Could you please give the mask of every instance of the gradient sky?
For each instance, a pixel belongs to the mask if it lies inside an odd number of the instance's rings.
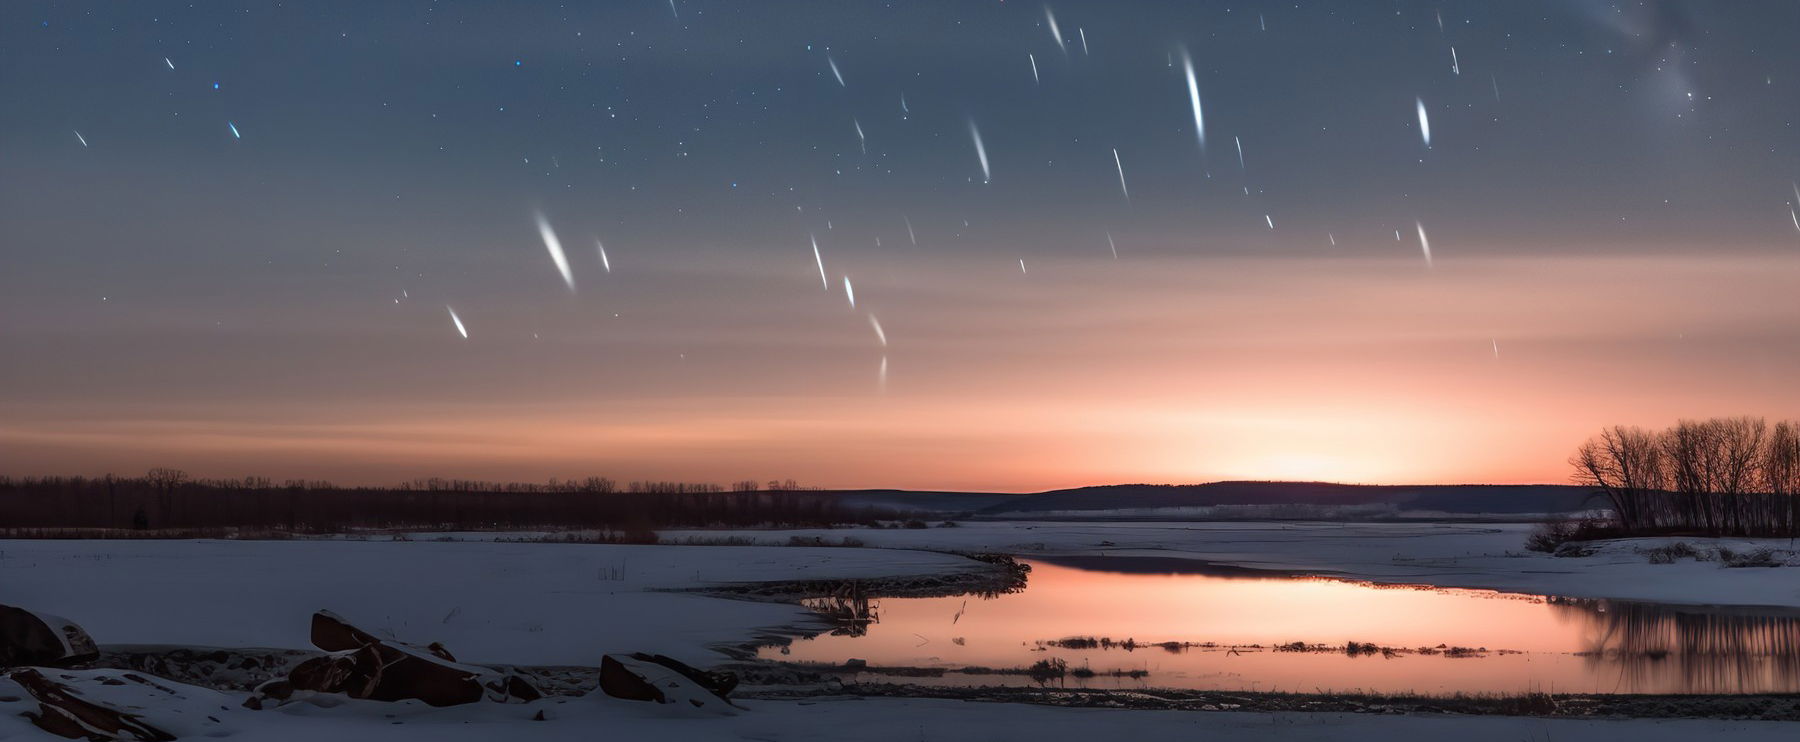
[[[423,475],[525,480],[593,475],[707,481],[791,477],[812,485],[1027,490],[1110,482],[1285,478],[1388,483],[1565,481],[1568,451],[1599,426],[1735,413],[1800,418],[1800,43],[1800,2],[1052,2],[1061,44],[1041,2],[607,2],[603,3],[0,3],[0,473],[137,473],[165,465],[199,474],[385,483]],[[566,285],[535,225],[541,212],[565,245],[575,288]],[[1191,56],[1206,120],[1201,148],[1181,60]],[[992,173],[985,181],[970,126],[979,127]]]

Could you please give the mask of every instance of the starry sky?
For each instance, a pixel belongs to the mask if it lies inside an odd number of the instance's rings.
[[[807,485],[1022,490],[1117,482],[1246,478],[1394,482],[1564,482],[1570,449],[1599,426],[1729,414],[1800,417],[1800,43],[1800,2],[1527,1],[1075,2],[320,2],[90,3],[18,1],[0,6],[0,472],[95,474],[173,465],[201,476],[262,476],[376,484],[421,476],[799,481]]]

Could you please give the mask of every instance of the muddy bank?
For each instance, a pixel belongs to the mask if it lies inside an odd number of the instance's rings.
[[[1007,687],[943,687],[893,683],[828,683],[816,690],[771,686],[741,690],[740,697],[776,700],[839,697],[878,698],[925,698],[1089,708],[1208,711],[1376,713],[1380,714],[1445,714],[1620,718],[1695,718],[1800,721],[1800,695],[1698,696],[1672,695],[1554,695],[1542,694],[1442,697],[1194,691],[1153,688],[1140,690]]]

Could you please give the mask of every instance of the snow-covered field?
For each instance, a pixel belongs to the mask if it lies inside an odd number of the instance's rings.
[[[987,551],[1035,555],[1106,554],[1173,557],[1260,568],[1306,571],[1385,581],[1671,602],[1800,607],[1800,569],[1729,569],[1708,561],[1653,565],[1634,549],[1659,542],[1615,543],[1590,558],[1555,558],[1522,550],[1528,526],[1422,524],[1215,523],[982,523],[931,529],[664,533],[669,540],[739,538],[784,545],[792,536],[859,539],[867,548],[727,546],[635,546],[496,542],[491,534],[458,534],[454,540],[136,541],[0,541],[0,601],[74,619],[102,645],[153,644],[228,647],[307,648],[309,614],[326,608],[368,628],[414,642],[441,641],[466,662],[592,666],[607,652],[655,651],[706,666],[720,659],[709,646],[748,640],[762,629],[807,623],[810,615],[798,606],[719,599],[669,590],[738,582],[947,574],[980,568],[972,560],[931,550]],[[303,703],[257,713],[239,707],[244,696],[176,685],[176,693],[144,698],[148,719],[192,734],[250,739],[591,739],[599,734],[678,739],[1070,739],[1125,735],[1219,739],[1611,739],[1791,739],[1796,725],[1769,722],[1539,719],[1526,718],[1124,711],[895,699],[746,702],[750,710],[730,718],[670,718],[658,707],[597,697],[435,709],[415,705],[347,701],[329,708]],[[0,739],[44,737],[21,718],[18,700],[0,700]],[[1730,542],[1731,548],[1788,547],[1784,542]],[[96,687],[92,670],[70,682]],[[528,721],[540,709],[550,720]]]
[[[0,601],[66,617],[82,625],[101,644],[167,644],[216,647],[312,648],[307,636],[311,613],[326,608],[361,626],[420,643],[440,641],[466,662],[594,666],[605,652],[647,651],[707,664],[717,659],[708,645],[747,640],[757,628],[805,623],[810,613],[797,605],[738,601],[662,591],[735,582],[915,575],[974,569],[977,563],[957,556],[915,551],[811,548],[687,547],[470,542],[276,541],[0,541]]]

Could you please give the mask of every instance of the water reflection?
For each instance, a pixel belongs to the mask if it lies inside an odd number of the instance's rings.
[[[1054,682],[1090,687],[1422,693],[1752,693],[1800,691],[1800,612],[1713,610],[1616,601],[1576,600],[1481,591],[1382,586],[1313,577],[1292,577],[1162,558],[1036,560],[1025,590],[1013,594],[940,598],[871,599],[853,584],[808,605],[833,619],[834,631],[765,652],[768,657],[841,666],[854,659],[870,680],[903,675],[906,682],[978,685]],[[1068,672],[1051,677],[1031,669],[1060,666]]]
[[[1684,693],[1792,692],[1800,690],[1800,617],[1790,614],[1773,615],[1721,609],[1710,610],[1621,601],[1551,598],[1547,605],[1561,619],[1579,624],[1586,635],[1582,656],[1596,672],[1615,672],[1623,688],[1675,688]]]

